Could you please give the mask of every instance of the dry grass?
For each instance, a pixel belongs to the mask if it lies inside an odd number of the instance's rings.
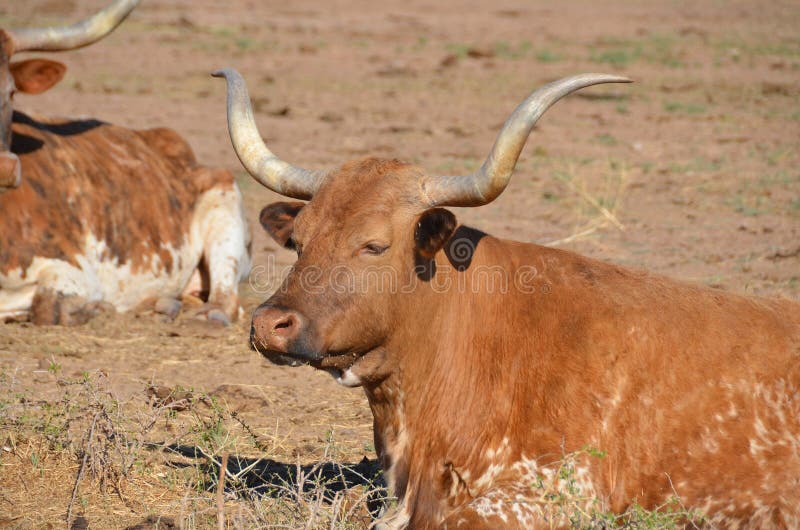
[[[385,496],[375,461],[365,460],[353,465],[338,461],[335,439],[331,439],[321,461],[285,463],[265,457],[264,450],[271,446],[237,414],[207,394],[178,389],[148,388],[124,403],[111,392],[105,375],[99,371],[74,381],[57,377],[58,366],[51,364],[51,375],[62,393],[55,399],[39,399],[13,374],[4,373],[0,379],[0,423],[3,433],[0,461],[0,502],[6,505],[1,512],[9,515],[0,521],[18,528],[62,527],[135,528],[277,528],[340,529],[367,528]]]
[[[554,246],[568,244],[594,233],[600,229],[610,225],[620,231],[625,231],[625,227],[619,219],[618,215],[629,179],[628,171],[626,165],[609,159],[607,163],[607,168],[600,173],[600,177],[588,174],[586,170],[571,162],[566,163],[566,168],[555,172],[555,178],[566,187],[571,195],[578,198],[574,203],[574,216],[576,220],[576,227],[569,236],[544,243],[549,246]]]

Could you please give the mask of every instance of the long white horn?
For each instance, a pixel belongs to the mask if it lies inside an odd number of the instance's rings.
[[[138,4],[140,0],[118,0],[91,17],[80,22],[68,26],[40,28],[24,28],[8,30],[14,43],[14,52],[33,51],[59,51],[75,49],[94,43],[112,32],[129,14]]]
[[[534,92],[518,106],[503,126],[488,157],[480,168],[470,175],[429,177],[422,182],[422,197],[429,205],[456,206],[479,206],[491,202],[501,194],[509,182],[517,161],[535,123],[548,108],[564,96],[582,88],[603,83],[628,83],[632,81],[628,78],[604,74],[582,74],[565,78],[546,85]]]
[[[282,195],[303,200],[307,200],[311,198],[321,182],[324,172],[312,171],[294,166],[281,160],[268,149],[258,131],[253,114],[250,99],[245,82],[241,75],[234,69],[224,69],[211,73],[215,77],[225,77],[227,84],[227,114],[229,134],[236,154],[247,171],[259,182],[266,187]]]

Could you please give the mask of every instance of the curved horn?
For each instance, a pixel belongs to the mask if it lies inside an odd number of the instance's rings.
[[[543,113],[552,105],[563,97],[579,89],[600,83],[627,83],[632,81],[628,78],[603,74],[582,74],[561,79],[536,90],[516,108],[502,128],[487,159],[477,171],[467,176],[430,177],[422,181],[422,193],[429,205],[458,206],[478,206],[486,204],[497,198],[507,186],[521,152],[534,125]]]
[[[33,51],[60,51],[74,49],[89,45],[106,36],[118,26],[138,4],[140,0],[118,0],[93,16],[75,24],[63,27],[29,28],[14,29],[8,31],[14,43],[14,52]]]
[[[215,77],[225,77],[227,84],[227,114],[229,134],[236,154],[247,171],[259,182],[266,187],[282,195],[303,200],[310,199],[318,187],[325,173],[303,169],[284,162],[274,155],[265,145],[259,133],[254,119],[249,96],[244,79],[235,69],[223,69],[211,73]]]

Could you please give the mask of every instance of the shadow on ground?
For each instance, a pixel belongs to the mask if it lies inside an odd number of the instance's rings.
[[[279,497],[284,496],[289,492],[300,492],[309,493],[321,489],[326,501],[331,502],[338,493],[361,485],[374,493],[370,497],[369,509],[373,514],[380,510],[386,497],[386,487],[378,460],[363,458],[359,463],[321,462],[306,464],[290,464],[266,458],[253,458],[229,455],[226,471],[226,492],[240,495],[243,490],[260,496]],[[166,452],[192,459],[202,459],[201,469],[208,477],[218,477],[220,464],[217,459],[211,460],[195,446],[172,444],[163,448]],[[195,463],[173,462],[173,465],[181,467],[195,465]],[[215,481],[207,487],[217,487]]]

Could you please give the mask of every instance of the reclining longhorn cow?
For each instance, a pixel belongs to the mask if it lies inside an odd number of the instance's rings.
[[[281,161],[264,146],[253,119],[244,82],[234,70],[222,71],[228,82],[228,121],[233,145],[245,168],[261,183],[280,194],[310,201],[267,205],[260,217],[267,231],[281,243],[297,250],[297,262],[279,290],[253,313],[250,341],[258,351],[277,364],[306,364],[331,372],[343,385],[363,387],[373,413],[375,445],[388,482],[399,502],[383,519],[382,528],[549,528],[569,525],[565,513],[559,518],[541,484],[558,484],[560,456],[578,454],[569,491],[588,513],[593,509],[623,512],[634,502],[652,510],[675,494],[719,528],[798,528],[800,519],[800,305],[794,301],[745,297],[596,261],[564,250],[502,240],[460,224],[446,206],[480,206],[491,202],[505,189],[527,137],[539,116],[558,99],[584,86],[628,80],[596,73],[559,80],[534,92],[510,115],[485,163],[473,175],[435,177],[408,163],[370,158],[350,162],[330,172],[311,172]],[[506,275],[508,289],[492,288],[481,276],[498,269]],[[395,272],[398,289],[374,282],[375,270]],[[580,452],[586,445],[608,452],[603,460]]]
[[[109,33],[131,12],[139,0],[118,0],[82,23],[62,28],[0,30],[0,182],[0,188],[10,188],[0,195],[0,319],[29,318],[39,324],[71,324],[85,321],[104,303],[122,311],[146,304],[173,316],[181,306],[178,299],[186,290],[200,292],[208,302],[198,313],[211,319],[226,322],[239,316],[238,281],[249,269],[249,237],[238,188],[231,173],[199,166],[189,145],[174,131],[162,128],[136,131],[90,119],[70,120],[27,115],[11,109],[14,90],[38,94],[60,81],[66,68],[60,63],[39,59],[10,63],[10,56],[23,51],[63,51],[91,44]]]

